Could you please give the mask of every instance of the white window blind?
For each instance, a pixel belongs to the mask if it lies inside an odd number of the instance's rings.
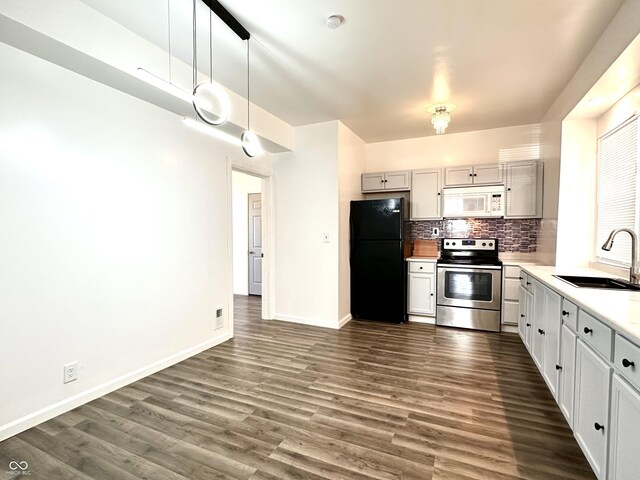
[[[596,245],[596,254],[598,259],[617,264],[629,265],[631,261],[631,238],[627,233],[623,232],[617,235],[614,241],[613,248],[608,252],[601,249],[611,231],[617,228],[629,228],[638,232],[638,168],[638,142],[639,138],[638,129],[640,124],[637,115],[616,129],[600,138],[598,144],[597,222]]]

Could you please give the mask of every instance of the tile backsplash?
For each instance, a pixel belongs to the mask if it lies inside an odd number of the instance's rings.
[[[489,219],[451,219],[428,221],[405,221],[405,235],[410,240],[443,238],[444,237],[469,238],[498,238],[499,250],[505,252],[531,253],[536,251],[537,243],[537,235],[540,219]],[[439,235],[433,235],[433,228],[439,228]]]

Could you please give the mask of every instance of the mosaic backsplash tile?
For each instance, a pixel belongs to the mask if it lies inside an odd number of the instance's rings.
[[[405,221],[405,236],[411,240],[444,238],[442,237],[475,238],[498,238],[499,251],[507,252],[531,253],[536,252],[537,242],[537,235],[540,219],[503,219],[451,219],[428,221]],[[433,228],[439,228],[439,235],[433,235]]]

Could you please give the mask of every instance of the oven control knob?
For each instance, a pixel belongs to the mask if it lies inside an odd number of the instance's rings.
[[[451,242],[453,243],[451,244],[455,246],[456,244],[456,242]]]
[[[450,243],[448,242],[446,242],[446,244],[448,247]]]
[[[489,243],[489,246],[492,247],[493,245],[493,243]]]
[[[486,244],[484,241],[482,244],[483,247],[487,245]]]

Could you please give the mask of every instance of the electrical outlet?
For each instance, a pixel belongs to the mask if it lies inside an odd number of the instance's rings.
[[[432,231],[432,233],[434,236],[438,236],[439,234],[439,229],[438,227],[434,227]]]
[[[64,364],[63,369],[64,374],[63,379],[63,383],[68,383],[77,380],[78,376],[78,365],[77,361],[72,363]]]
[[[215,329],[218,329],[223,327],[224,323],[223,311],[222,307],[217,307],[215,310]]]

